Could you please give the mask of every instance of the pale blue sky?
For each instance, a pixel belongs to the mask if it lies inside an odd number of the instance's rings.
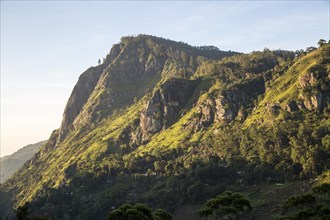
[[[98,59],[104,57],[109,51],[112,45],[118,42],[121,36],[144,33],[186,42],[192,45],[214,45],[223,50],[231,50],[243,52],[249,52],[267,47],[271,49],[304,49],[308,46],[316,46],[316,42],[321,38],[329,40],[329,1],[190,1],[175,2],[157,1],[122,2],[116,1],[73,1],[69,2],[57,1],[1,1],[1,156],[12,153],[24,145],[47,139],[52,130],[59,127],[66,102],[80,74],[88,67],[96,64]]]

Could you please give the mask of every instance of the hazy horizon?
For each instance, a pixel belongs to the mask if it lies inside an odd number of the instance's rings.
[[[118,42],[122,36],[142,34],[148,34],[178,41],[182,41],[194,46],[203,45],[213,45],[225,50],[248,52],[265,48],[293,50],[304,49],[309,46],[316,46],[319,39],[329,40],[329,1],[273,1],[269,2],[251,1],[228,2],[224,1],[216,1],[150,2],[146,1],[108,2],[85,1],[81,2],[55,2],[1,1],[1,157],[11,154],[24,146],[47,139],[52,131],[60,126],[63,111],[70,94],[80,74],[89,67],[97,65],[98,59],[102,59],[110,50],[112,45]]]

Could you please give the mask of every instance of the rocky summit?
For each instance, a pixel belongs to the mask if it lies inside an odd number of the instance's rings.
[[[267,186],[268,194],[272,189],[289,196],[305,192],[324,183],[330,183],[330,47],[329,43],[322,43],[321,47],[302,51],[270,50],[256,51],[247,54],[230,51],[222,51],[213,46],[194,47],[182,42],[146,35],[122,37],[119,43],[114,45],[101,64],[91,67],[81,74],[70,96],[64,111],[61,127],[53,132],[41,150],[7,181],[0,186],[1,217],[15,220],[15,214],[28,204],[29,215],[53,219],[106,219],[108,213],[124,204],[143,203],[155,209],[160,208],[168,210],[177,219],[184,219],[190,212],[189,219],[198,219],[196,207],[200,208],[205,201],[228,190],[242,192],[252,200],[252,211],[243,219],[269,219],[291,213],[281,209],[286,197],[257,197]],[[319,204],[325,204],[326,197],[315,197]],[[216,199],[228,198],[237,194],[226,193]],[[207,216],[207,208],[199,216]]]

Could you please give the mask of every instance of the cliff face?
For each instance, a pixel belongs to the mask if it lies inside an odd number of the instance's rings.
[[[313,66],[315,67],[311,69],[306,73],[299,77],[299,85],[302,90],[300,97],[300,101],[304,104],[300,107],[310,110],[317,109],[315,110],[321,111],[325,108],[330,101],[329,89],[329,85],[330,73],[327,73],[326,69],[319,66],[317,67]]]
[[[95,67],[91,67],[81,74],[76,85],[75,86],[70,96],[65,108],[61,125],[59,133],[58,142],[63,141],[67,135],[75,126],[74,122],[78,116],[81,112],[83,107],[87,102],[95,87],[100,79],[101,74],[103,73],[106,67],[116,59],[119,54],[121,50],[121,44],[117,44],[112,47],[110,52],[105,59],[103,64]]]
[[[89,96],[92,92],[101,75],[103,70],[102,66],[97,67],[92,67],[87,70],[80,76],[78,81],[73,90],[65,108],[61,125],[60,133],[58,142],[64,140],[70,130],[72,130],[74,121],[81,111],[82,108],[87,101]]]
[[[240,121],[244,121],[247,113],[245,109],[251,108],[254,104],[253,101],[255,101],[259,95],[262,95],[265,91],[265,83],[263,79],[257,79],[248,81],[243,84],[235,85],[223,91],[214,93],[206,98],[206,99],[197,104],[196,116],[192,124],[195,131],[199,131],[203,128],[207,127],[214,123],[228,123],[232,121],[236,118]]]
[[[185,106],[194,92],[195,89],[198,84],[197,80],[192,81],[190,80],[177,79],[168,80],[161,85],[159,89],[155,90],[152,96],[147,103],[145,108],[142,112],[140,118],[140,125],[142,133],[142,142],[146,141],[153,135],[164,129],[164,130],[170,126],[178,120],[180,116],[180,112]]]

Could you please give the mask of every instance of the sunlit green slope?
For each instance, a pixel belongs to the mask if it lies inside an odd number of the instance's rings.
[[[10,216],[11,209],[31,201],[31,213],[49,216],[55,219],[103,219],[111,209],[125,203],[143,202],[155,208],[161,207],[172,211],[184,204],[199,204],[223,191],[231,185],[249,185],[264,181],[277,182],[315,177],[330,168],[329,80],[330,58],[328,43],[311,53],[298,54],[288,51],[264,51],[242,54],[220,51],[212,47],[195,48],[188,45],[150,36],[126,37],[111,50],[104,63],[85,72],[78,82],[68,102],[61,128],[54,131],[45,147],[11,179],[1,186],[1,214]]]

